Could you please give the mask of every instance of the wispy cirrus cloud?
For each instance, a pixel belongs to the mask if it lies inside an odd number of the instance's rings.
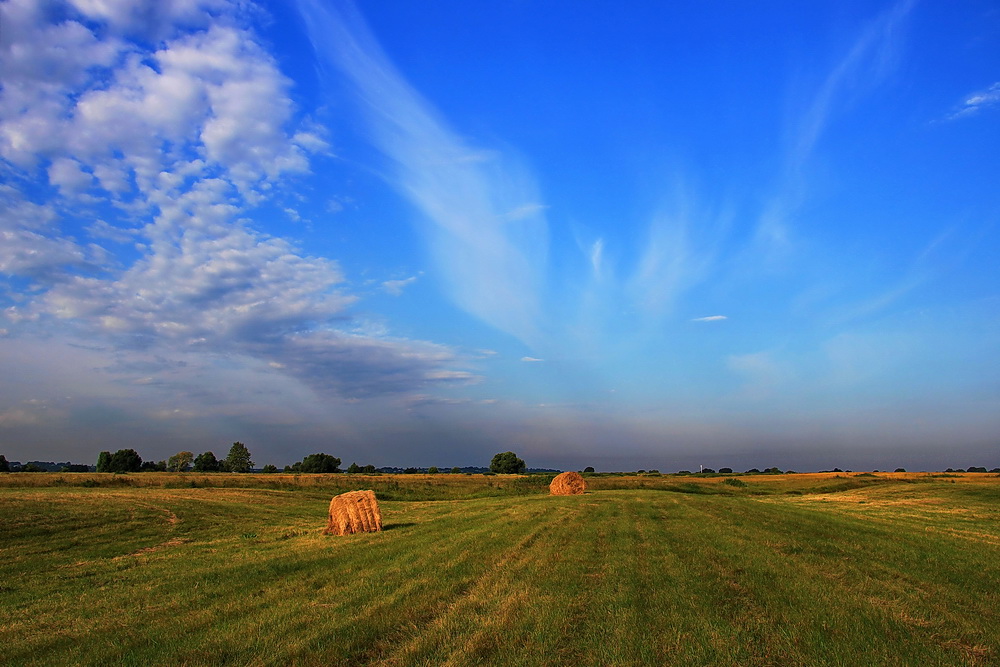
[[[538,322],[542,313],[539,301],[547,244],[547,226],[532,175],[515,157],[496,151],[485,151],[461,138],[408,83],[387,58],[356,10],[349,4],[334,5],[313,0],[301,0],[297,3],[320,62],[342,73],[350,83],[369,129],[372,142],[387,160],[387,180],[419,209],[427,224],[422,227],[452,300],[466,311],[498,329],[529,342],[538,340]]]
[[[867,22],[842,55],[826,73],[819,85],[805,96],[805,104],[790,124],[784,161],[777,191],[760,214],[756,232],[756,253],[763,253],[767,256],[778,256],[787,251],[791,244],[790,223],[808,195],[803,170],[834,118],[888,77],[898,63],[907,20],[917,0],[901,0]]]
[[[1000,82],[995,82],[990,86],[982,90],[973,93],[965,97],[957,110],[950,114],[947,118],[949,120],[955,120],[975,115],[986,109],[992,108],[1000,105]]]
[[[714,316],[709,316],[694,318],[690,321],[697,322],[708,322],[723,321],[728,319],[728,317],[724,315],[712,315]]]

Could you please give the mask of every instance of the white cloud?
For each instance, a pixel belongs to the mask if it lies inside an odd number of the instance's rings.
[[[527,356],[525,356],[520,359],[520,361],[525,362],[543,362],[544,360],[543,359]]]
[[[353,8],[340,11],[316,0],[301,0],[298,4],[318,57],[344,73],[369,121],[373,143],[387,157],[390,182],[412,202],[429,224],[423,228],[453,300],[462,308],[491,325],[527,341],[538,338],[539,294],[547,246],[547,227],[533,180],[526,169],[508,156],[481,151],[460,138],[395,70]]]
[[[991,108],[1000,104],[1000,82],[996,82],[987,88],[968,95],[963,101],[958,110],[948,116],[948,120],[953,120],[974,115],[985,109]]]
[[[382,284],[383,289],[389,294],[395,296],[401,296],[403,292],[404,288],[418,280],[418,276],[412,276],[405,279],[401,279],[384,281]]]
[[[355,297],[342,291],[343,276],[335,261],[306,255],[288,241],[263,234],[241,217],[256,203],[284,186],[284,177],[309,170],[308,151],[329,151],[320,129],[297,119],[288,81],[241,20],[242,3],[223,0],[77,0],[60,8],[69,19],[55,25],[34,0],[11,0],[0,5],[0,155],[25,183],[39,175],[66,195],[96,194],[123,213],[83,224],[94,241],[133,242],[140,258],[122,269],[101,246],[74,241],[63,229],[73,212],[31,202],[13,186],[0,185],[0,272],[34,278],[38,289],[4,312],[8,322],[48,336],[83,334],[103,347],[114,361],[110,373],[152,378],[138,387],[180,386],[172,374],[185,367],[185,389],[194,393],[218,371],[220,357],[258,382],[279,375],[293,378],[325,396],[366,397],[423,387],[476,381],[450,349],[427,342],[398,339],[382,333],[351,333],[333,328],[332,324],[346,319]]]
[[[693,318],[692,321],[697,322],[704,322],[721,321],[729,319],[724,315],[715,315],[711,316]]]

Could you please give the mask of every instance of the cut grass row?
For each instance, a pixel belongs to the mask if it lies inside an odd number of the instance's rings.
[[[0,488],[0,641],[8,664],[541,665],[989,664],[1000,658],[1000,483],[984,478],[974,483],[884,484],[819,494],[679,493],[661,489],[599,490],[581,497],[516,496],[416,502],[384,501],[385,533],[334,538],[321,535],[328,494],[320,489]]]

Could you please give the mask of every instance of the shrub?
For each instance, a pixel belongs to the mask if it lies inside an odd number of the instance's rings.
[[[745,482],[737,478],[728,478],[724,480],[724,483],[730,486],[741,488],[744,488],[748,486]]]

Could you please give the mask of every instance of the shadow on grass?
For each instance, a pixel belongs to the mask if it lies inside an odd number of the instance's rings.
[[[410,527],[417,525],[416,523],[409,522],[411,523],[400,523],[384,524],[382,528],[383,531],[387,531],[392,530],[403,528]]]

